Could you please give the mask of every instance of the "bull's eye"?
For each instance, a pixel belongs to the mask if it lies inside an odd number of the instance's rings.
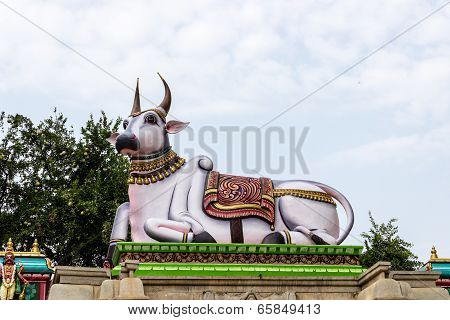
[[[145,122],[151,124],[155,124],[156,122],[156,118],[153,114],[150,114],[146,115],[144,119],[145,119]]]
[[[123,123],[123,128],[126,129],[129,123],[128,124],[128,120],[124,120]]]

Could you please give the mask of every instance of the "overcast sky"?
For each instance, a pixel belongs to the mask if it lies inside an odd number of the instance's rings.
[[[65,114],[77,132],[91,113],[98,117],[102,109],[112,118],[129,115],[131,108],[136,77],[140,78],[144,107],[160,103],[164,90],[155,72],[161,72],[171,86],[173,95],[172,116],[191,123],[191,132],[180,133],[181,141],[177,149],[186,156],[192,153],[209,153],[197,143],[203,127],[238,126],[230,140],[220,131],[216,142],[212,137],[206,141],[217,153],[216,169],[224,172],[247,173],[241,162],[274,179],[304,179],[321,181],[338,189],[346,195],[355,208],[355,226],[346,243],[361,245],[360,232],[368,230],[368,210],[380,222],[397,217],[401,236],[414,244],[413,251],[423,260],[428,259],[431,246],[436,244],[439,256],[450,257],[449,227],[450,223],[450,5],[435,13],[305,100],[276,119],[279,114],[443,5],[445,1],[233,1],[24,1],[1,0],[0,5],[0,110],[27,115],[37,121],[50,115],[54,107]],[[248,156],[242,156],[242,130],[248,126],[261,127],[282,129],[286,137],[285,142],[262,139],[262,155],[270,148],[271,159],[284,154],[288,163],[291,151],[289,133],[294,127],[296,140],[304,128],[310,128],[301,149],[309,174],[297,162],[294,172],[287,167],[282,173],[268,173],[267,159],[263,156],[261,168],[255,167],[257,150],[250,150]]]

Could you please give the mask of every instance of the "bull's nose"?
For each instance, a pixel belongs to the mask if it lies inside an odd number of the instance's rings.
[[[117,137],[116,144],[116,149],[119,153],[124,149],[129,149],[134,151],[138,151],[139,149],[139,141],[137,137],[132,133],[124,132]]]

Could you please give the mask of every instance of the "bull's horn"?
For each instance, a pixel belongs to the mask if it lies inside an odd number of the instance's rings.
[[[134,101],[133,107],[131,113],[132,114],[140,113],[141,111],[140,102],[139,85],[139,78],[137,78],[137,82]]]
[[[164,85],[165,89],[165,95],[163,100],[159,106],[157,107],[164,110],[166,114],[166,116],[169,112],[171,104],[171,93],[170,89],[168,85],[162,76],[158,73],[158,74],[162,81]]]

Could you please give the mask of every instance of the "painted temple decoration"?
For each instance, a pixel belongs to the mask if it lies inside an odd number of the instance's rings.
[[[31,251],[27,252],[18,252],[14,251],[14,245],[10,237],[4,252],[0,251],[0,257],[1,271],[0,275],[2,283],[1,290],[1,300],[17,299],[30,300],[45,300],[47,296],[54,270],[52,263],[45,255],[40,252],[38,240],[34,241]]]
[[[429,261],[420,269],[427,271],[436,271],[441,273],[440,278],[436,280],[436,286],[444,288],[450,293],[450,258],[439,258],[435,246],[433,246],[431,250],[431,255]]]

